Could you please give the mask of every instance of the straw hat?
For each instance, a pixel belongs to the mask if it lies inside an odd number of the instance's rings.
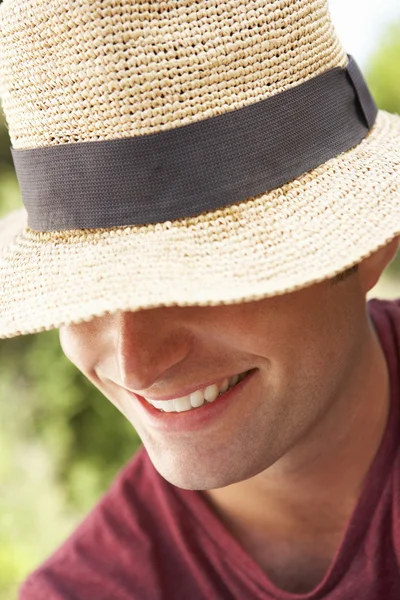
[[[116,311],[175,305],[213,305],[244,302],[293,291],[331,277],[359,262],[400,233],[400,118],[377,110],[360,72],[337,39],[325,0],[178,0],[174,1],[110,0],[5,0],[0,8],[0,79],[2,102],[10,133],[14,160],[26,209],[12,214],[0,227],[0,338],[30,333]]]

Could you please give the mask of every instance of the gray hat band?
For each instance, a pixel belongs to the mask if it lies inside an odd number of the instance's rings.
[[[346,68],[335,68],[263,101],[204,120],[169,130],[143,136],[91,142],[83,142],[29,149],[11,149],[25,207],[28,213],[28,226],[35,230],[43,231],[114,227],[171,221],[222,208],[279,187],[359,144],[373,126],[377,115],[377,108],[354,58],[350,57]]]

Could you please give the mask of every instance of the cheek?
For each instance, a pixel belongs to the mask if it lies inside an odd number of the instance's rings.
[[[297,404],[299,414],[306,418],[307,413],[315,414],[326,410],[332,402],[342,394],[355,363],[357,356],[356,348],[359,335],[356,324],[350,325],[348,320],[331,314],[331,319],[324,318],[311,320],[304,322],[305,327],[299,327],[291,339],[286,338],[287,343],[285,347],[277,348],[276,363],[281,383],[285,388],[283,394],[293,405]]]
[[[284,315],[275,314],[273,319],[268,320],[263,327],[259,328],[258,336],[254,338],[254,351],[267,359],[267,369],[266,373],[267,381],[271,382],[280,397],[291,399],[295,403],[297,398],[302,397],[305,401],[307,396],[318,395],[323,397],[328,387],[332,387],[335,381],[345,369],[351,353],[352,339],[354,334],[349,327],[348,319],[337,318],[334,314],[327,318],[327,314],[315,310],[305,311],[301,314],[298,310],[295,315],[288,312]]]

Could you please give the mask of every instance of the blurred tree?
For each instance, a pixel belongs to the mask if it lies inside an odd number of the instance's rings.
[[[7,130],[5,125],[3,113],[0,110],[0,176],[5,171],[13,170],[12,156],[10,150],[9,138]]]
[[[372,57],[366,72],[366,78],[376,102],[379,108],[395,114],[400,114],[400,88],[399,84],[400,78],[400,22],[391,25],[382,37],[378,46],[377,50]],[[400,273],[400,251],[396,258],[389,267],[389,272],[396,274]]]
[[[0,217],[12,210],[22,205],[18,184],[15,175],[10,147],[10,142],[2,111],[0,109]]]
[[[57,481],[65,487],[67,501],[80,510],[87,510],[105,488],[116,472],[132,454],[138,445],[138,439],[130,424],[115,408],[65,357],[60,347],[57,330],[36,335],[17,337],[0,343],[0,382],[8,381],[12,390],[12,396],[19,405],[18,415],[24,440],[41,439],[52,461]]]
[[[391,26],[382,38],[376,53],[372,56],[369,66],[366,71],[366,78],[379,108],[392,113],[400,114],[400,88],[399,84],[400,78],[400,23],[396,23]]]

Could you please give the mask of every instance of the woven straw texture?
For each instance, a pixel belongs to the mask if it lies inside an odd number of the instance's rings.
[[[173,305],[212,305],[250,301],[295,290],[331,277],[360,261],[400,233],[400,118],[381,111],[373,130],[360,145],[278,189],[213,212],[173,222],[113,229],[39,233],[26,228],[23,214],[11,215],[0,229],[0,338],[49,329],[109,312]],[[192,1],[150,2],[31,0],[5,0],[0,8],[0,75],[2,100],[14,148],[27,148],[143,135],[187,124],[254,103],[298,84],[329,69],[347,64],[346,56],[334,32],[325,0]]]
[[[334,33],[325,1],[317,0],[229,0],[183,0],[163,2],[104,0],[28,0],[5,0],[0,10],[1,49],[0,70],[1,94],[14,148],[29,148],[64,143],[137,136],[187,124],[253,103],[291,87],[327,70],[347,63],[347,58]]]

